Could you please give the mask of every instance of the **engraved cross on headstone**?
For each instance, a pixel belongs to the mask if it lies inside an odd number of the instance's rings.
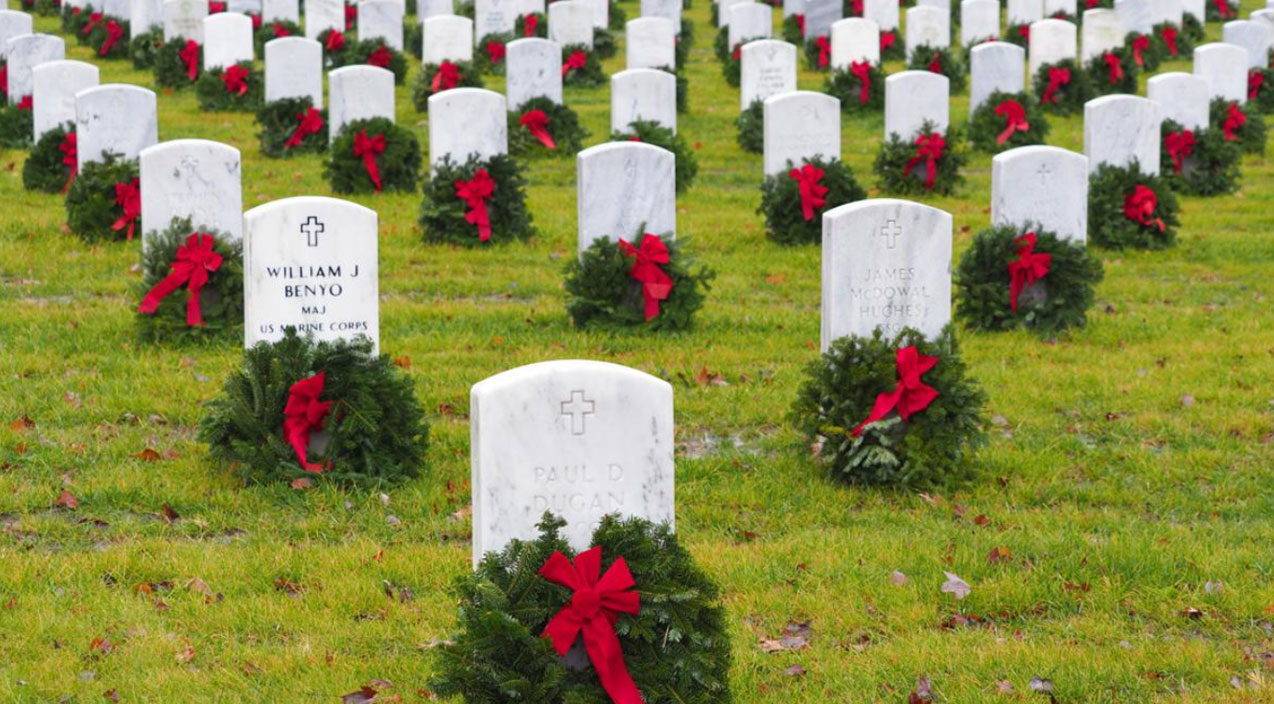
[[[570,400],[561,402],[561,415],[571,417],[571,429],[573,435],[583,435],[585,431],[585,421],[586,417],[594,414],[595,402],[586,398],[583,390],[572,390]]]
[[[896,220],[891,219],[881,229],[881,235],[886,241],[887,248],[892,249],[896,248],[897,241],[897,237],[901,235],[902,231]]]
[[[1046,163],[1041,163],[1036,172],[1041,178],[1041,183],[1047,184],[1049,179],[1053,172],[1051,165]]]
[[[319,221],[317,217],[310,215],[300,228],[300,233],[307,235],[307,245],[310,247],[318,247],[318,235],[325,231],[325,225]]]

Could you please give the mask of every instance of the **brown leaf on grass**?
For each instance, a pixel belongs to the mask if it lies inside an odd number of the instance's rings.
[[[80,395],[74,392],[66,392],[63,397],[64,402],[71,407],[78,410],[82,405],[81,399]]]
[[[290,597],[297,598],[305,594],[306,590],[304,586],[282,577],[275,579],[274,586],[275,590],[285,594]]]
[[[1193,406],[1195,404],[1196,400],[1194,396],[1188,393],[1181,396],[1181,402],[1182,406],[1187,407]]]
[[[930,506],[935,508],[941,505],[944,501],[943,497],[939,494],[931,495],[927,493],[920,493],[919,496],[922,500]]]
[[[1011,682],[1007,680],[999,680],[996,684],[996,692],[1000,694],[1011,694],[1014,692],[1014,688]]]
[[[56,508],[64,508],[70,510],[78,509],[79,503],[75,496],[68,490],[63,489],[52,505]]]
[[[452,513],[450,517],[454,520],[461,521],[468,519],[472,513],[472,504],[463,507]]]
[[[990,525],[991,521],[985,514],[980,514],[973,519],[974,524],[980,527],[984,527]]]
[[[186,584],[186,589],[209,598],[213,597],[213,592],[209,585],[201,578],[196,577],[189,580]]]
[[[922,676],[917,679],[917,683],[915,689],[908,695],[908,704],[926,704],[933,701],[932,686],[930,679],[926,676]]]
[[[165,522],[169,524],[175,523],[181,518],[179,514],[166,503],[163,503],[161,509],[161,515]]]
[[[342,704],[375,704],[378,692],[376,689],[369,685],[362,687],[358,690],[342,696],[341,700]]]
[[[804,676],[807,672],[800,664],[794,664],[785,670],[785,675],[795,677]]]
[[[957,518],[963,518],[966,514],[968,509],[965,505],[958,503],[952,503],[952,511],[953,515]]]
[[[1202,611],[1194,607],[1187,607],[1182,610],[1181,615],[1192,620],[1198,620],[1204,617],[1204,613]]]
[[[183,648],[176,656],[177,661],[180,663],[189,663],[194,659],[196,654],[193,646],[187,643]]]
[[[90,653],[94,655],[107,655],[114,651],[115,644],[107,638],[102,636],[95,636],[90,643]]]
[[[298,491],[307,489],[312,486],[312,482],[309,478],[301,477],[292,480],[290,484],[291,488]]]
[[[700,386],[730,386],[729,382],[719,373],[709,371],[707,367],[705,366],[700,369],[695,378],[696,383]]]
[[[997,546],[991,550],[987,557],[989,564],[999,564],[1005,562],[1011,561],[1012,557],[1011,550],[1006,546]]]
[[[894,571],[890,577],[891,584],[895,586],[904,586],[909,583],[909,579],[907,575],[900,571]]]
[[[765,278],[766,283],[775,286],[782,284],[786,278],[785,274],[771,272]]]
[[[768,653],[797,650],[807,648],[812,637],[812,627],[810,621],[799,622],[791,621],[786,625],[782,634],[777,638],[760,639],[759,646],[762,652]]]
[[[10,425],[11,430],[18,431],[24,431],[35,427],[36,423],[31,418],[24,414],[22,417],[12,422]]]
[[[120,700],[117,690],[113,689],[109,689],[103,693],[103,697],[106,701],[115,702],[119,702]]]
[[[950,593],[958,600],[965,598],[971,591],[970,585],[957,575],[951,572],[943,571],[947,579],[941,586],[940,591],[944,593]]]
[[[393,359],[394,365],[405,369],[412,367],[412,359],[408,356],[398,357]]]
[[[148,447],[132,456],[144,462],[158,462],[161,458],[160,453],[152,448]]]

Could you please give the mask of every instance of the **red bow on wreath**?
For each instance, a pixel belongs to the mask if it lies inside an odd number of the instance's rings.
[[[77,136],[75,132],[69,132],[64,137],[62,142],[58,148],[63,153],[62,162],[69,170],[69,177],[61,192],[65,194],[76,177],[78,173],[78,161]]]
[[[362,159],[366,170],[374,186],[376,192],[382,192],[382,183],[376,161],[376,156],[384,152],[386,148],[386,139],[383,133],[370,137],[366,130],[360,130],[355,136],[352,152],[355,157]]]
[[[586,51],[582,50],[574,50],[563,64],[562,69],[562,76],[566,77],[570,71],[582,69],[586,66],[588,56]]]
[[[850,0],[850,15],[853,17],[861,17],[864,12],[864,0]]]
[[[33,97],[30,93],[22,97],[16,106],[18,110],[29,111],[33,111]]]
[[[213,250],[214,240],[213,235],[196,233],[190,235],[183,246],[179,246],[170,273],[145,295],[139,307],[141,313],[154,314],[163,299],[186,283],[188,293],[186,321],[188,326],[199,327],[204,325],[200,301],[201,288],[209,281],[209,273],[219,270],[224,258]]]
[[[533,14],[524,15],[524,26],[523,37],[535,37],[539,19],[537,15]]]
[[[1018,300],[1021,292],[1049,273],[1051,262],[1051,254],[1033,252],[1037,242],[1036,233],[1032,232],[1015,239],[1014,243],[1018,246],[1017,254],[1019,259],[1009,262],[1011,309],[1015,314],[1018,310]]]
[[[737,61],[741,60],[741,50],[742,44],[736,44],[731,53],[731,59]]]
[[[1098,7],[1100,3],[1100,0],[1086,0],[1085,5],[1086,9],[1094,9]]]
[[[897,34],[893,31],[883,31],[880,35],[880,50],[882,54],[891,48],[897,41]]]
[[[254,32],[262,27],[263,21],[262,15],[253,13],[249,13],[248,17],[249,16],[252,22]]]
[[[99,56],[105,57],[119,40],[123,37],[124,32],[122,27],[113,19],[109,19],[105,25],[106,37],[99,51]]]
[[[321,430],[323,422],[334,402],[319,401],[319,397],[323,392],[325,384],[325,372],[321,372],[316,375],[301,380],[291,385],[284,411],[285,417],[283,426],[285,440],[292,446],[303,469],[308,472],[321,473],[324,469],[323,465],[309,462],[307,458],[307,448],[312,430]]]
[[[1228,0],[1214,0],[1214,5],[1217,9],[1223,19],[1229,19],[1235,16],[1234,8],[1229,4]]]
[[[353,28],[357,20],[358,10],[356,5],[346,4],[344,8],[345,22],[345,27],[347,31]]]
[[[933,73],[943,73],[943,68],[941,59],[941,55],[939,52],[935,52],[931,61],[928,66],[928,70]]]
[[[859,99],[861,104],[867,104],[870,99],[870,74],[871,64],[868,62],[861,62],[853,61],[850,66],[850,72],[860,83]]]
[[[195,81],[198,75],[199,63],[199,52],[200,50],[199,43],[192,39],[187,41],[185,45],[179,52],[179,57],[185,66],[189,81]]]
[[[830,61],[831,47],[828,37],[824,36],[820,36],[815,39],[815,44],[819,52],[818,57],[818,67],[821,68],[827,67]]]
[[[225,12],[227,9],[227,4],[228,3],[214,0],[214,1],[209,2],[209,14],[215,14]]]
[[[1061,87],[1070,83],[1071,77],[1071,71],[1067,68],[1060,68],[1054,67],[1049,69],[1049,81],[1045,91],[1041,99],[1041,104],[1049,104],[1058,105],[1056,94]]]
[[[1233,141],[1239,139],[1237,132],[1245,126],[1247,120],[1246,116],[1236,103],[1231,103],[1228,112],[1223,128],[1224,137],[1226,141]]]
[[[486,43],[485,47],[490,63],[494,64],[498,64],[504,61],[506,53],[506,48],[504,42],[494,41],[490,41]]]
[[[486,201],[492,197],[496,184],[485,168],[480,168],[474,174],[473,178],[468,181],[456,181],[455,186],[456,196],[465,202],[469,209],[465,216],[465,220],[477,228],[480,241],[485,242],[489,241],[491,234],[489,214]]]
[[[643,237],[639,248],[620,238],[619,246],[625,256],[635,258],[629,275],[642,284],[645,320],[649,321],[658,316],[660,311],[660,301],[667,299],[673,287],[673,281],[659,265],[670,263],[669,253],[666,246],[658,235],[646,233]]]
[[[542,110],[531,110],[522,115],[520,119],[520,124],[528,129],[532,135],[536,137],[545,147],[551,150],[556,149],[556,145],[552,136],[548,131],[549,119],[546,113]]]
[[[1124,214],[1126,218],[1144,226],[1156,226],[1161,232],[1165,230],[1165,225],[1162,219],[1154,218],[1154,212],[1157,206],[1157,194],[1151,189],[1143,185],[1137,185],[1132,193],[1128,194],[1125,199]]]
[[[7,70],[7,64],[0,64],[0,93],[7,94],[8,89]]]
[[[1030,34],[1030,25],[1023,25],[1018,28],[1018,34],[1023,40],[1029,44]]]
[[[1177,41],[1179,35],[1177,29],[1170,25],[1164,25],[1160,31],[1160,37],[1164,42],[1170,54],[1174,58],[1178,56],[1179,52]]]
[[[1254,69],[1249,72],[1248,81],[1248,100],[1256,100],[1262,91],[1264,82],[1264,77],[1263,73]]]
[[[272,25],[272,33],[275,38],[283,38],[291,35],[291,31],[287,26],[280,22],[277,22]]]
[[[582,633],[585,648],[602,686],[614,704],[642,704],[642,697],[626,667],[620,642],[614,628],[620,613],[635,615],[640,612],[640,593],[631,590],[636,584],[623,557],[618,558],[605,574],[601,574],[602,548],[596,547],[577,555],[573,563],[559,552],[554,552],[538,571],[548,581],[572,590],[572,600],[549,621],[541,636],[550,638],[554,649],[560,656],[565,656]]]
[[[1015,132],[1020,131],[1025,133],[1030,127],[1024,106],[1016,100],[1009,99],[1000,103],[994,110],[994,114],[1005,118],[1006,124],[1004,131],[997,138],[997,144],[1001,145],[1010,139]]]
[[[451,89],[456,87],[460,80],[460,73],[457,65],[448,61],[444,61],[439,67],[431,83],[431,92],[435,93],[445,90]]]
[[[1150,38],[1144,35],[1138,35],[1133,39],[1132,46],[1133,55],[1135,62],[1138,67],[1144,66],[1144,58],[1143,53],[1151,47]]]
[[[805,35],[805,17],[803,13],[798,13],[794,15],[799,28],[802,39]]]
[[[245,95],[248,90],[247,78],[250,74],[249,70],[236,64],[226,67],[221,77],[226,91],[229,93],[241,96]]]
[[[1113,52],[1105,52],[1102,57],[1108,67],[1109,73],[1109,81],[1111,85],[1115,85],[1124,78],[1124,74],[1121,57],[1117,54]]]
[[[284,148],[293,148],[301,145],[306,137],[318,133],[323,125],[323,119],[318,108],[309,107],[306,112],[297,116],[299,124],[291,136],[284,145]]]
[[[926,161],[927,174],[925,182],[925,189],[933,189],[936,181],[937,169],[937,160],[942,158],[946,144],[944,136],[937,132],[926,135],[922,135],[916,139],[916,155],[904,166],[904,175],[909,176],[913,168],[922,161]]]
[[[334,53],[343,49],[345,45],[345,39],[344,35],[341,31],[334,29],[330,29],[325,41],[325,47],[328,53]]]
[[[103,16],[101,12],[95,12],[91,13],[88,21],[82,30],[82,35],[87,37],[103,20]]]
[[[381,45],[368,56],[367,63],[369,65],[384,68],[388,68],[392,62],[393,56],[390,50],[386,46]]]
[[[1185,158],[1191,155],[1197,143],[1194,133],[1190,130],[1184,130],[1177,132],[1172,132],[1165,137],[1165,147],[1172,160],[1175,173],[1182,173]]]
[[[130,242],[133,237],[136,222],[140,215],[140,200],[139,179],[133,178],[130,183],[115,183],[115,201],[122,211],[122,215],[111,225],[111,229],[117,231],[127,227],[126,239]]]
[[[820,184],[825,172],[811,164],[806,164],[799,168],[793,168],[789,173],[789,177],[797,181],[801,202],[803,218],[807,221],[813,220],[817,211],[823,208],[826,204],[826,195],[830,189]]]
[[[881,420],[889,413],[896,410],[903,420],[909,419],[912,415],[925,409],[939,396],[938,391],[922,382],[921,376],[933,368],[939,361],[939,357],[921,355],[913,345],[897,350],[896,359],[898,382],[893,391],[880,393],[877,397],[872,410],[867,418],[849,433],[854,437],[860,437],[865,427]]]

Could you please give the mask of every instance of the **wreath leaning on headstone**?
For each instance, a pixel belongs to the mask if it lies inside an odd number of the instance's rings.
[[[129,21],[126,19],[103,15],[101,21],[93,26],[87,38],[87,43],[94,51],[97,58],[110,59],[124,59],[130,56],[130,36]]]
[[[24,187],[28,190],[49,193],[66,193],[77,174],[77,141],[74,123],[68,122],[46,131],[32,148],[23,166],[22,176]]]
[[[938,131],[931,121],[926,120],[918,134],[906,141],[894,133],[882,144],[874,165],[879,187],[888,192],[898,194],[912,194],[935,193],[948,196],[965,181],[960,172],[967,158],[959,131],[953,128],[945,133]]]
[[[11,149],[25,149],[31,145],[31,139],[34,127],[33,118],[33,108],[31,96],[24,96],[18,104],[0,104],[0,147]],[[0,96],[2,102],[4,96]]]
[[[281,99],[265,103],[257,111],[255,121],[260,127],[258,137],[263,155],[272,158],[285,158],[302,153],[320,153],[327,150],[329,141],[328,110],[314,108],[312,99],[308,96]]]
[[[780,29],[780,35],[783,40],[796,46],[802,46],[804,43],[804,17],[803,13],[794,13],[784,17]]]
[[[1226,141],[1236,143],[1244,153],[1261,154],[1265,152],[1267,128],[1263,117],[1255,112],[1248,111],[1236,101],[1228,101],[1221,98],[1214,98],[1210,105],[1210,121],[1211,129],[1220,131]]]
[[[1274,113],[1274,71],[1267,67],[1257,67],[1249,70],[1248,75],[1248,101],[1246,106],[1249,111],[1265,114]]]
[[[866,111],[879,112],[884,107],[884,73],[878,65],[866,61],[862,62],[852,61],[847,69],[834,69],[826,80],[823,91],[839,100],[842,112],[853,113]]]
[[[719,588],[680,544],[670,527],[635,518],[603,517],[592,536],[590,550],[576,554],[560,534],[565,521],[545,513],[536,540],[512,542],[501,551],[488,553],[473,572],[457,579],[453,590],[459,606],[458,632],[435,650],[436,673],[428,684],[432,694],[461,697],[469,704],[502,704],[513,700],[545,704],[608,703],[617,695],[647,704],[730,704],[733,700],[729,682],[731,650]],[[607,653],[592,639],[605,638],[619,647],[600,662],[585,654],[581,666],[560,657],[577,641],[577,630],[563,625],[584,622],[584,653]],[[588,602],[567,584],[576,579],[603,592],[603,608],[582,612]]]
[[[148,236],[142,255],[142,278],[135,291],[135,300],[139,301],[136,318],[139,338],[146,342],[175,342],[243,339],[243,263],[241,242],[227,240],[226,234],[191,225],[190,219],[174,219],[165,231]]]
[[[807,65],[810,70],[820,72],[829,71],[831,67],[831,45],[829,37],[825,36],[806,39],[803,45]]]
[[[62,33],[75,36],[81,36],[81,31],[88,21],[91,13],[91,7],[87,5],[83,7],[73,7],[69,4],[63,4],[60,13],[61,29]]]
[[[949,94],[961,93],[967,85],[967,68],[961,60],[957,49],[953,49],[949,47],[933,47],[926,44],[919,47],[912,53],[907,65],[908,70],[925,70],[945,76],[949,79]]]
[[[277,19],[262,24],[254,33],[254,42],[256,54],[264,57],[264,45],[274,39],[292,36],[304,36],[302,29],[298,24],[289,20],[281,20]]]
[[[389,191],[411,192],[415,190],[422,163],[420,145],[414,132],[382,116],[352,121],[343,126],[331,144],[328,158],[324,168],[324,175],[334,192],[344,194],[367,193]]]
[[[228,377],[219,396],[210,401],[198,432],[199,441],[209,444],[209,455],[228,464],[234,473],[249,484],[308,479],[369,488],[383,487],[421,474],[428,442],[428,426],[410,378],[385,355],[374,355],[371,341],[363,337],[353,341],[315,341],[288,327],[283,338],[275,342],[260,342],[245,351],[243,367]]]
[[[950,325],[932,342],[910,327],[887,339],[878,328],[871,337],[847,336],[833,341],[827,351],[807,367],[806,377],[790,415],[796,427],[809,438],[833,480],[847,483],[912,488],[939,486],[963,479],[970,473],[975,450],[985,442],[983,408],[986,396],[977,382],[969,378]]]
[[[581,148],[587,133],[580,124],[577,114],[570,108],[547,97],[541,96],[530,100],[509,113],[507,128],[509,153],[517,157],[552,156],[574,156]]]
[[[483,160],[475,154],[469,156],[464,163],[456,163],[449,154],[433,164],[433,173],[424,180],[423,197],[419,221],[425,242],[478,246],[530,239],[535,233],[532,216],[526,206],[525,197],[526,182],[523,168],[508,155],[497,155]]]
[[[244,61],[229,66],[212,68],[204,72],[195,83],[195,93],[200,109],[209,112],[255,112],[262,104],[264,92],[264,83],[262,74],[254,70],[251,61]]]
[[[1134,60],[1131,51],[1126,47],[1118,47],[1106,51],[1090,59],[1085,65],[1086,83],[1091,89],[1090,98],[1114,94],[1125,94],[1136,95],[1138,91],[1138,79],[1141,69]]]
[[[395,85],[404,85],[408,71],[407,60],[402,52],[389,46],[382,40],[378,38],[360,41],[348,46],[343,53],[344,65],[369,65],[388,70],[393,73]]]
[[[1095,286],[1103,279],[1103,268],[1100,261],[1090,253],[1083,243],[1061,239],[1054,233],[1027,224],[1021,227],[999,226],[979,231],[960,260],[955,278],[957,308],[956,316],[970,330],[1003,331],[1021,327],[1045,339],[1065,329],[1085,326],[1087,310],[1093,305]]]
[[[744,151],[757,154],[763,153],[764,147],[764,101],[756,98],[747,108],[742,111],[736,121],[738,131],[737,142]]]
[[[530,13],[520,14],[515,20],[515,27],[514,34],[519,38],[548,38],[547,25],[547,18],[545,14],[540,12],[532,12]]]
[[[855,179],[849,166],[837,158],[816,157],[799,165],[788,162],[788,168],[783,172],[766,176],[761,186],[762,198],[757,212],[764,216],[767,236],[776,243],[787,245],[817,244],[822,241],[822,214],[836,207],[866,198],[866,192]]]
[[[1179,206],[1175,196],[1165,180],[1156,174],[1146,174],[1141,171],[1136,161],[1126,168],[1103,164],[1090,176],[1089,187],[1088,219],[1089,237],[1094,244],[1111,249],[1133,248],[1154,250],[1167,248],[1175,242]]]
[[[141,210],[138,161],[134,159],[127,160],[114,153],[103,155],[102,160],[89,162],[82,167],[67,191],[64,203],[67,215],[68,228],[87,242],[92,243],[115,240],[132,240],[138,233]]]
[[[1239,165],[1241,150],[1236,141],[1227,141],[1223,132],[1215,129],[1188,130],[1175,121],[1166,120],[1162,123],[1161,160],[1161,173],[1173,190],[1197,196],[1212,196],[1232,193],[1239,188],[1241,176]]]
[[[688,329],[692,324],[694,315],[702,306],[715,273],[704,266],[698,266],[693,258],[685,254],[681,243],[669,236],[646,233],[644,226],[634,233],[631,241],[598,238],[578,257],[568,261],[565,275],[566,307],[569,316],[576,328],[616,328],[641,327],[656,331]]]
[[[1238,19],[1238,11],[1240,4],[1240,0],[1207,0],[1205,13],[1207,22],[1228,21]]]
[[[1131,32],[1126,35],[1124,48],[1131,57],[1138,69],[1151,73],[1156,72],[1164,58],[1164,48],[1162,42],[1157,41],[1153,35]]]
[[[1157,50],[1164,60],[1174,60],[1192,57],[1197,40],[1184,29],[1169,22],[1164,22],[1154,26],[1153,34]],[[1193,17],[1189,15],[1185,17]]]
[[[881,29],[880,34],[880,58],[882,62],[886,61],[903,60],[906,58],[906,50],[900,36],[899,31],[896,29]]]
[[[180,89],[195,83],[199,77],[202,69],[202,49],[196,41],[182,37],[177,37],[170,41],[165,42],[156,49],[154,56],[154,76],[157,84],[167,88]]]
[[[1182,24],[1182,36],[1194,45],[1197,45],[1206,40],[1206,31],[1202,22],[1194,15],[1190,13],[1184,13]]]
[[[615,38],[610,29],[600,28],[595,28],[593,38],[593,47],[592,51],[599,59],[603,60],[611,58],[615,56],[618,50]]]
[[[971,115],[968,128],[970,142],[974,149],[995,154],[1016,147],[1044,144],[1051,127],[1042,108],[1025,93],[1010,93],[995,91],[983,101]]]
[[[1089,72],[1081,70],[1074,59],[1066,59],[1055,64],[1047,64],[1040,66],[1034,78],[1033,95],[1038,96],[1038,102],[1049,113],[1061,115],[1082,114],[1084,105],[1094,95]]]
[[[505,58],[507,43],[513,40],[514,36],[510,33],[491,33],[483,36],[474,47],[474,68],[480,72],[496,75],[504,75],[506,71],[506,62]]]
[[[598,87],[607,81],[607,77],[602,68],[597,52],[583,45],[567,45],[562,48],[562,78],[564,85],[572,85],[584,87]]]
[[[1002,37],[1003,40],[1029,50],[1030,36],[1030,23],[1017,23],[1006,26]]]
[[[157,53],[164,43],[162,29],[158,27],[151,27],[148,31],[137,34],[131,40],[129,44],[129,54],[134,69],[139,70],[152,69],[155,63]]]
[[[440,64],[424,64],[415,80],[412,90],[413,105],[418,112],[428,112],[428,99],[436,93],[453,88],[462,87],[483,87],[484,83],[480,73],[471,63],[445,61]]]
[[[682,136],[670,129],[652,121],[638,120],[629,124],[625,130],[613,132],[610,141],[638,141],[648,143],[673,152],[675,159],[675,189],[677,193],[682,193],[692,185],[698,172],[698,163],[692,149]]]

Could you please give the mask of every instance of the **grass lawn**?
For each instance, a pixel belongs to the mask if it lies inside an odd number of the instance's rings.
[[[202,407],[241,357],[237,346],[170,348],[138,345],[133,332],[138,244],[87,245],[65,231],[61,198],[22,190],[20,151],[0,152],[0,524],[0,702],[183,702],[333,702],[372,679],[387,679],[404,702],[426,701],[430,642],[447,636],[455,621],[448,583],[469,569],[468,390],[474,382],[517,365],[557,358],[592,358],[624,364],[664,377],[677,388],[678,532],[700,563],[722,582],[735,651],[734,685],[737,702],[904,702],[922,674],[944,702],[1048,702],[1027,686],[1033,677],[1049,679],[1057,702],[1274,702],[1274,410],[1274,169],[1264,158],[1244,157],[1242,191],[1215,199],[1183,198],[1180,245],[1166,252],[1101,252],[1107,273],[1088,327],[1051,345],[1024,334],[962,334],[966,362],[990,395],[991,437],[972,482],[930,496],[831,485],[785,417],[818,343],[819,249],[778,247],[765,239],[758,214],[761,160],[735,144],[738,99],[711,53],[710,0],[694,0],[696,39],[688,67],[691,109],[679,122],[701,161],[698,183],[680,199],[679,235],[720,274],[695,330],[680,335],[596,334],[574,331],[565,315],[561,271],[576,247],[573,159],[532,163],[528,199],[540,233],[532,242],[479,251],[423,244],[415,224],[419,194],[358,198],[381,214],[382,349],[403,358],[434,425],[426,476],[382,495],[328,488],[242,487],[193,440]],[[328,193],[319,156],[272,162],[260,156],[250,115],[203,114],[189,91],[160,95],[160,136],[214,138],[242,149],[245,207],[288,196]],[[989,221],[990,159],[974,154],[958,195],[927,201],[955,214],[957,256]],[[883,132],[881,115],[843,120],[844,157],[865,186]],[[609,132],[608,89],[566,91],[596,144]],[[807,650],[765,654],[757,644],[793,623],[809,621],[814,633]],[[410,79],[398,92],[398,119],[427,143],[427,120],[410,107]],[[1082,150],[1082,121],[1053,118],[1052,144]],[[102,63],[102,79],[151,85],[151,77],[120,62]],[[940,591],[947,570],[973,586],[962,602]],[[966,120],[967,94],[952,98],[954,123]],[[818,90],[824,78],[803,71],[800,87]],[[64,490],[79,502],[74,510],[53,506]],[[39,17],[37,29],[54,33],[58,20]],[[91,58],[71,40],[70,58]],[[606,71],[622,69],[623,46]],[[1243,0],[1243,16],[1263,3]],[[1190,71],[1184,60],[1160,69]]]

